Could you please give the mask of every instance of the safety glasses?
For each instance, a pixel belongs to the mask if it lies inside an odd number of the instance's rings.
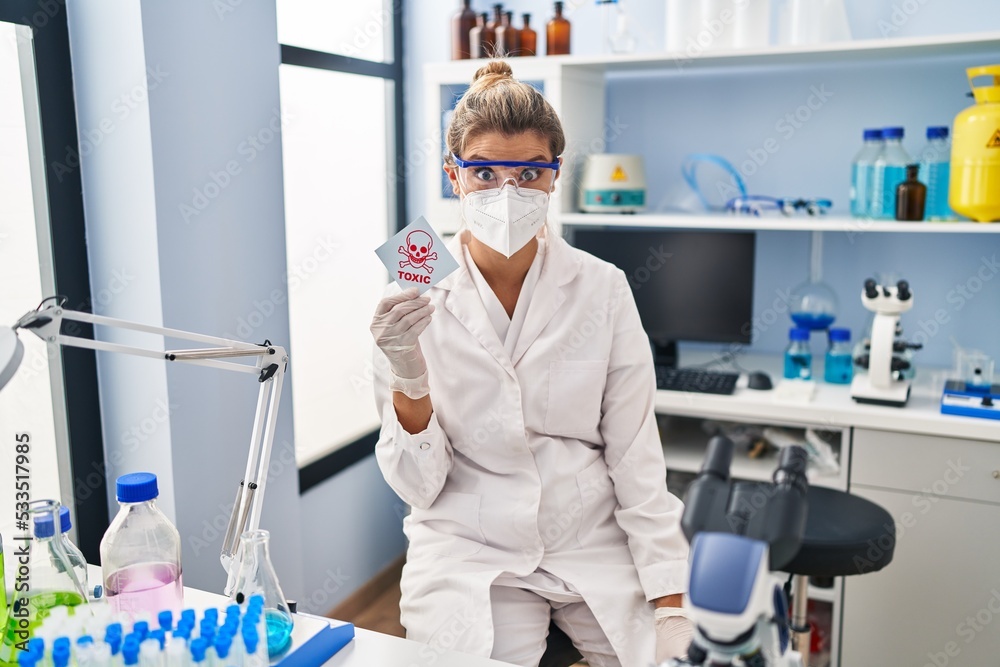
[[[528,188],[547,192],[551,192],[559,166],[559,161],[549,163],[541,162],[497,161],[466,161],[453,154],[460,186],[466,192],[487,190],[501,187],[509,182],[520,188]]]
[[[734,214],[758,216],[771,212],[779,212],[786,216],[791,216],[800,211],[804,211],[811,216],[818,216],[827,213],[833,204],[830,199],[786,199],[757,195],[748,195],[731,199],[726,206],[727,210]]]

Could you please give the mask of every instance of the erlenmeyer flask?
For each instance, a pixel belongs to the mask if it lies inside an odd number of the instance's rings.
[[[284,652],[290,645],[293,626],[293,619],[269,556],[269,532],[264,530],[245,531],[241,536],[240,563],[232,596],[233,601],[241,605],[248,605],[251,596],[258,595],[263,597],[264,620],[267,640],[268,654],[272,658]]]
[[[30,539],[26,536],[13,538],[19,543],[13,554],[17,568],[10,573],[13,579],[15,593],[4,634],[0,660],[7,662],[16,662],[18,650],[26,650],[28,640],[56,607],[66,607],[71,615],[76,607],[87,604],[85,584],[80,581],[77,569],[73,567],[62,542],[59,515],[60,504],[53,500],[40,500],[29,503],[26,513],[18,513],[18,527],[51,526],[52,530],[38,532]]]

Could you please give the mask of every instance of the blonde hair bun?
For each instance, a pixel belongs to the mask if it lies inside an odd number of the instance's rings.
[[[539,90],[529,84],[516,80],[508,63],[500,59],[489,61],[477,70],[470,86],[457,102],[446,132],[446,150],[444,158],[446,164],[453,165],[452,155],[463,157],[467,140],[473,136],[486,133],[496,133],[510,138],[525,133],[534,133],[546,139],[549,145],[552,159],[558,158],[565,150],[566,144],[565,136],[558,116]]]
[[[474,83],[478,82],[482,79],[486,79],[479,85],[487,85],[501,79],[513,79],[513,73],[512,69],[508,63],[502,60],[493,60],[477,70],[473,77],[472,82]]]

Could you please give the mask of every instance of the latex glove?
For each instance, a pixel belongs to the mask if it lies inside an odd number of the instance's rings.
[[[656,663],[658,664],[674,658],[685,658],[693,636],[693,626],[686,616],[685,610],[677,607],[659,607],[654,610],[656,641]]]
[[[414,400],[429,394],[426,363],[419,346],[418,336],[429,326],[434,308],[427,296],[418,296],[417,288],[411,288],[396,295],[385,297],[378,304],[370,329],[377,345],[384,353],[390,364],[390,390],[401,392]]]

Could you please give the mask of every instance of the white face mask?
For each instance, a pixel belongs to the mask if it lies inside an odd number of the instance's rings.
[[[502,187],[466,193],[461,202],[463,217],[475,238],[508,258],[522,248],[534,237],[545,222],[549,203],[549,192],[527,188],[516,188],[511,182]]]

